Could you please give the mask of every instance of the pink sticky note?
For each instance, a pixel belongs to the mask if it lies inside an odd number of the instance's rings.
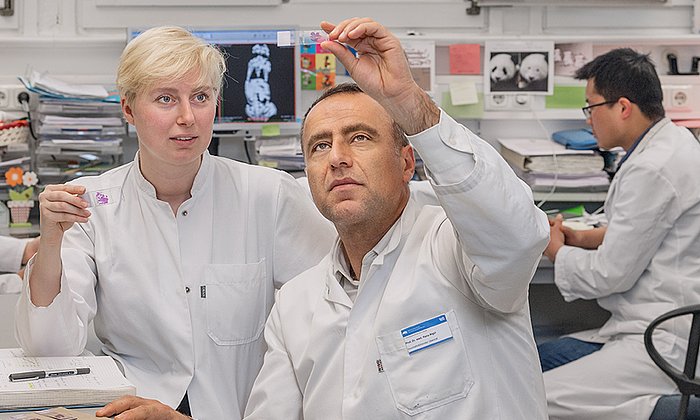
[[[453,44],[449,46],[450,70],[450,74],[475,75],[481,74],[480,45],[478,44]]]

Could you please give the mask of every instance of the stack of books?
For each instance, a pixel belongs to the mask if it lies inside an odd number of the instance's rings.
[[[563,145],[547,139],[514,138],[508,139],[501,138],[497,140],[501,145],[501,154],[518,176],[531,186],[534,191],[580,191],[590,192],[605,191],[609,188],[609,176],[604,170],[605,163],[603,157],[593,150],[577,150],[567,149]]]

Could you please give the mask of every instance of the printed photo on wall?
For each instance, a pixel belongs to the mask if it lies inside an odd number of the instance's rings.
[[[553,56],[554,46],[553,42],[489,42],[485,43],[484,68],[484,93],[517,93],[526,92],[532,94],[553,95],[554,65]]]
[[[577,70],[593,59],[593,47],[591,43],[569,43],[567,44],[556,44],[555,46],[553,58],[555,75],[568,76],[574,76]]]

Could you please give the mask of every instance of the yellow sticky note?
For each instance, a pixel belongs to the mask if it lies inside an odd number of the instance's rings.
[[[456,106],[452,104],[452,100],[450,96],[450,92],[443,92],[441,107],[445,112],[454,118],[459,119],[477,119],[482,117],[484,112],[483,103],[483,95],[479,93],[477,97],[478,101],[476,104],[462,105],[458,105]]]
[[[280,126],[277,124],[267,124],[262,126],[262,137],[279,136],[280,134]]]
[[[277,168],[278,166],[278,162],[269,160],[258,160],[257,164],[260,166],[262,166],[272,168]]]
[[[478,98],[476,86],[474,82],[456,82],[449,85],[452,104],[456,106],[461,105],[467,105],[474,104],[478,103]]]

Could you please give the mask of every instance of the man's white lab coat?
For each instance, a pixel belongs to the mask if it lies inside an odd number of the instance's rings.
[[[248,419],[490,419],[547,419],[540,367],[531,327],[527,298],[529,282],[549,236],[546,216],[534,206],[530,190],[519,181],[495,150],[442,112],[440,124],[410,139],[428,166],[441,207],[417,205],[412,197],[402,215],[377,246],[364,257],[358,294],[353,304],[340,283],[342,251],[339,241],[319,265],[303,273],[281,289],[265,330],[268,351],[245,413]],[[409,355],[401,330],[444,314],[451,338]]]
[[[192,188],[192,195],[174,214],[167,202],[157,200],[153,186],[139,172],[137,160],[98,177],[83,178],[74,182],[85,186],[89,192],[103,192],[111,203],[94,207],[88,223],[74,225],[65,235],[62,253],[63,269],[60,293],[48,308],[32,306],[27,285],[17,306],[17,337],[24,350],[35,355],[80,355],[86,343],[89,322],[94,318],[95,334],[104,344],[103,350],[123,365],[126,377],[136,385],[138,394],[176,407],[187,390],[193,416],[200,419],[240,419],[251,388],[262,362],[265,346],[262,331],[274,298],[274,289],[320,260],[330,247],[334,236],[332,226],[323,218],[291,176],[280,171],[249,165],[205,154]]]
[[[663,313],[682,306],[700,303],[700,145],[688,130],[664,119],[651,128],[621,167],[612,181],[605,204],[605,214],[609,224],[602,244],[596,251],[566,246],[562,247],[557,254],[555,264],[555,283],[567,302],[577,299],[596,299],[601,307],[611,312],[611,317],[597,333],[609,342],[598,352],[544,373],[551,419],[647,419],[660,395],[676,392],[676,387],[662,371],[656,367],[646,353],[642,335],[651,321]],[[656,345],[681,371],[687,345],[689,319],[681,318],[664,324],[659,334],[655,334]]]

